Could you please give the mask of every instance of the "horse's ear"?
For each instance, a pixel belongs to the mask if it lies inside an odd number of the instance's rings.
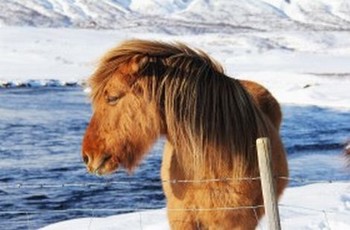
[[[147,56],[136,55],[133,57],[127,62],[119,67],[119,71],[125,76],[125,80],[127,81],[129,85],[133,85],[135,81],[136,81],[140,74],[147,64],[149,59]]]
[[[131,74],[136,74],[143,70],[145,66],[146,66],[149,61],[149,57],[147,56],[141,55],[137,55],[132,58],[129,64],[131,72]]]

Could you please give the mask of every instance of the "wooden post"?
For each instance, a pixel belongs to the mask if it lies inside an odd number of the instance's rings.
[[[272,170],[272,166],[271,151],[270,142],[268,138],[258,138],[256,141],[259,166],[263,197],[265,210],[268,221],[269,227],[270,230],[281,230],[277,198],[275,189],[276,185],[273,176]]]

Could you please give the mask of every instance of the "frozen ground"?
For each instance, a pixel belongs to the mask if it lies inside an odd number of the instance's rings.
[[[289,188],[285,193],[280,203],[280,212],[282,229],[287,229],[291,230],[328,229],[343,230],[350,229],[350,183],[339,183],[330,184],[314,184],[305,186]],[[136,230],[141,229],[146,230],[162,230],[169,229],[166,219],[166,213],[165,209],[144,212],[127,214],[102,218],[89,218],[72,220],[59,223],[43,228],[42,230],[54,230],[73,229],[77,228],[82,229],[109,230],[116,229],[123,229]],[[265,217],[259,225],[257,229],[268,229]]]
[[[2,1],[0,11],[0,25],[9,25],[55,27],[86,28],[115,28],[122,31],[157,32],[177,34],[192,33],[211,33],[215,32],[226,33],[233,33],[237,31],[270,31],[274,30],[285,31],[290,29],[307,31],[312,30],[348,30],[350,26],[350,3],[346,0],[335,0],[331,1],[321,0],[306,1],[302,0],[256,0],[252,1],[240,0],[230,1],[202,0],[113,0],[97,1],[92,4],[88,1],[54,0],[14,0],[10,1]]]
[[[255,80],[267,86],[280,102],[343,108],[348,108],[350,104],[350,97],[348,91],[350,87],[350,48],[349,31],[327,32],[323,31],[305,32],[296,31],[287,33],[269,32],[245,32],[233,34],[172,35],[148,33],[126,33],[113,30],[101,30],[37,28],[19,27],[0,27],[0,85],[8,87],[22,85],[40,86],[49,84],[60,85],[80,83],[86,79],[92,71],[97,60],[106,50],[113,47],[120,41],[131,38],[155,39],[166,41],[180,41],[204,50],[221,62],[230,76],[240,78]]]

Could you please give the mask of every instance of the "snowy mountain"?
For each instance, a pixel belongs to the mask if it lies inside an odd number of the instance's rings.
[[[213,32],[230,33],[239,31],[302,30],[350,30],[350,0],[314,0],[310,1],[302,0],[103,0],[99,1],[87,0],[5,0],[0,2],[0,26],[9,25],[43,27],[66,27],[116,29],[132,31],[163,32],[174,34],[185,33],[194,33]]]

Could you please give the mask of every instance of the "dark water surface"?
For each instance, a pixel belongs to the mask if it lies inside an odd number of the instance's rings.
[[[100,178],[87,174],[80,156],[80,147],[84,131],[91,115],[91,111],[88,96],[78,87],[46,88],[0,89],[0,229],[36,229],[51,223],[69,219],[96,216],[105,216],[147,208],[158,208],[166,206],[161,187],[159,173],[163,143],[162,139],[157,143],[147,158],[132,176],[122,171],[108,177]],[[307,181],[297,181],[291,182],[291,186],[315,182],[312,180],[350,180],[350,175],[344,168],[344,161],[341,155],[343,142],[350,137],[350,111],[341,112],[314,107],[283,106],[284,122],[282,128],[282,134],[289,157],[292,178],[307,178]]]

